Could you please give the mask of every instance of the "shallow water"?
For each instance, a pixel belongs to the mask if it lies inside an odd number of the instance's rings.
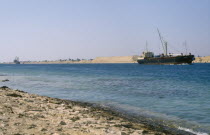
[[[1,86],[5,85],[15,89],[20,89],[32,93],[65,99],[66,99],[96,103],[114,108],[133,115],[138,116],[152,117],[158,121],[162,121],[184,128],[192,129],[195,131],[210,133],[210,64],[177,65],[150,65],[128,64],[52,64],[50,65],[0,65],[0,80],[9,79],[9,82],[0,82]]]

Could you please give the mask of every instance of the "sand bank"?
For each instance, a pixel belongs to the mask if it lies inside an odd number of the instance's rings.
[[[135,56],[114,56],[112,57],[96,57],[93,61],[92,59],[92,63],[136,63],[136,61],[132,58]]]
[[[95,63],[137,63],[137,61],[136,61],[138,56],[113,56],[111,57],[97,57],[94,59],[87,60],[83,60],[75,61],[77,60],[71,61],[67,60],[57,61],[22,61],[19,63],[24,64],[81,64],[90,63],[88,64]],[[14,64],[14,62],[4,62],[6,63],[1,63],[4,64]]]
[[[144,135],[153,135],[176,134],[165,131],[160,131],[161,128],[157,129],[143,124],[132,122],[116,113],[110,110],[103,109],[86,103],[74,102],[75,101],[64,100],[31,94],[18,90],[13,90],[9,88],[5,87],[0,87],[0,135],[8,135],[12,134],[21,135],[35,134],[70,135]]]
[[[197,63],[210,63],[210,56],[206,56],[204,57],[196,57],[194,61],[192,62]]]
[[[24,62],[21,64],[75,64],[90,63],[136,63],[136,59],[135,61],[134,58],[136,56],[113,56],[111,57],[96,57],[96,58],[92,60],[88,60],[74,61],[50,61],[34,62]]]

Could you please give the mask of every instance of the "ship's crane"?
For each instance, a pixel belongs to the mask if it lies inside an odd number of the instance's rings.
[[[161,43],[164,51],[164,55],[167,56],[167,42],[163,40],[163,37],[162,37],[160,32],[158,28],[157,29]]]

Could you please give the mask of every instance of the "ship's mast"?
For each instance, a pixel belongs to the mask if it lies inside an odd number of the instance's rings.
[[[168,42],[164,41],[158,28],[157,29],[161,43],[164,51],[164,55],[167,56],[167,43]]]
[[[19,57],[16,56],[15,59],[17,61],[19,61]]]
[[[187,55],[187,51],[188,53],[187,48],[187,41],[184,42],[185,50],[185,55]]]
[[[146,52],[148,52],[148,42],[146,40]]]
[[[165,42],[165,55],[166,57],[168,53],[167,50],[167,46],[168,48],[167,43],[165,40],[164,44]]]

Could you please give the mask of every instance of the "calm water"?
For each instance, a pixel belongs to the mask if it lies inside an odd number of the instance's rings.
[[[96,103],[118,109],[132,115],[149,117],[153,117],[158,120],[162,120],[174,124],[178,127],[193,129],[195,131],[210,133],[210,64],[178,65],[150,65],[128,64],[59,64],[55,65],[0,65],[0,80],[5,79],[9,79],[9,82],[0,82],[1,86],[5,85],[15,89],[20,89],[32,93],[54,97],[73,100]]]

